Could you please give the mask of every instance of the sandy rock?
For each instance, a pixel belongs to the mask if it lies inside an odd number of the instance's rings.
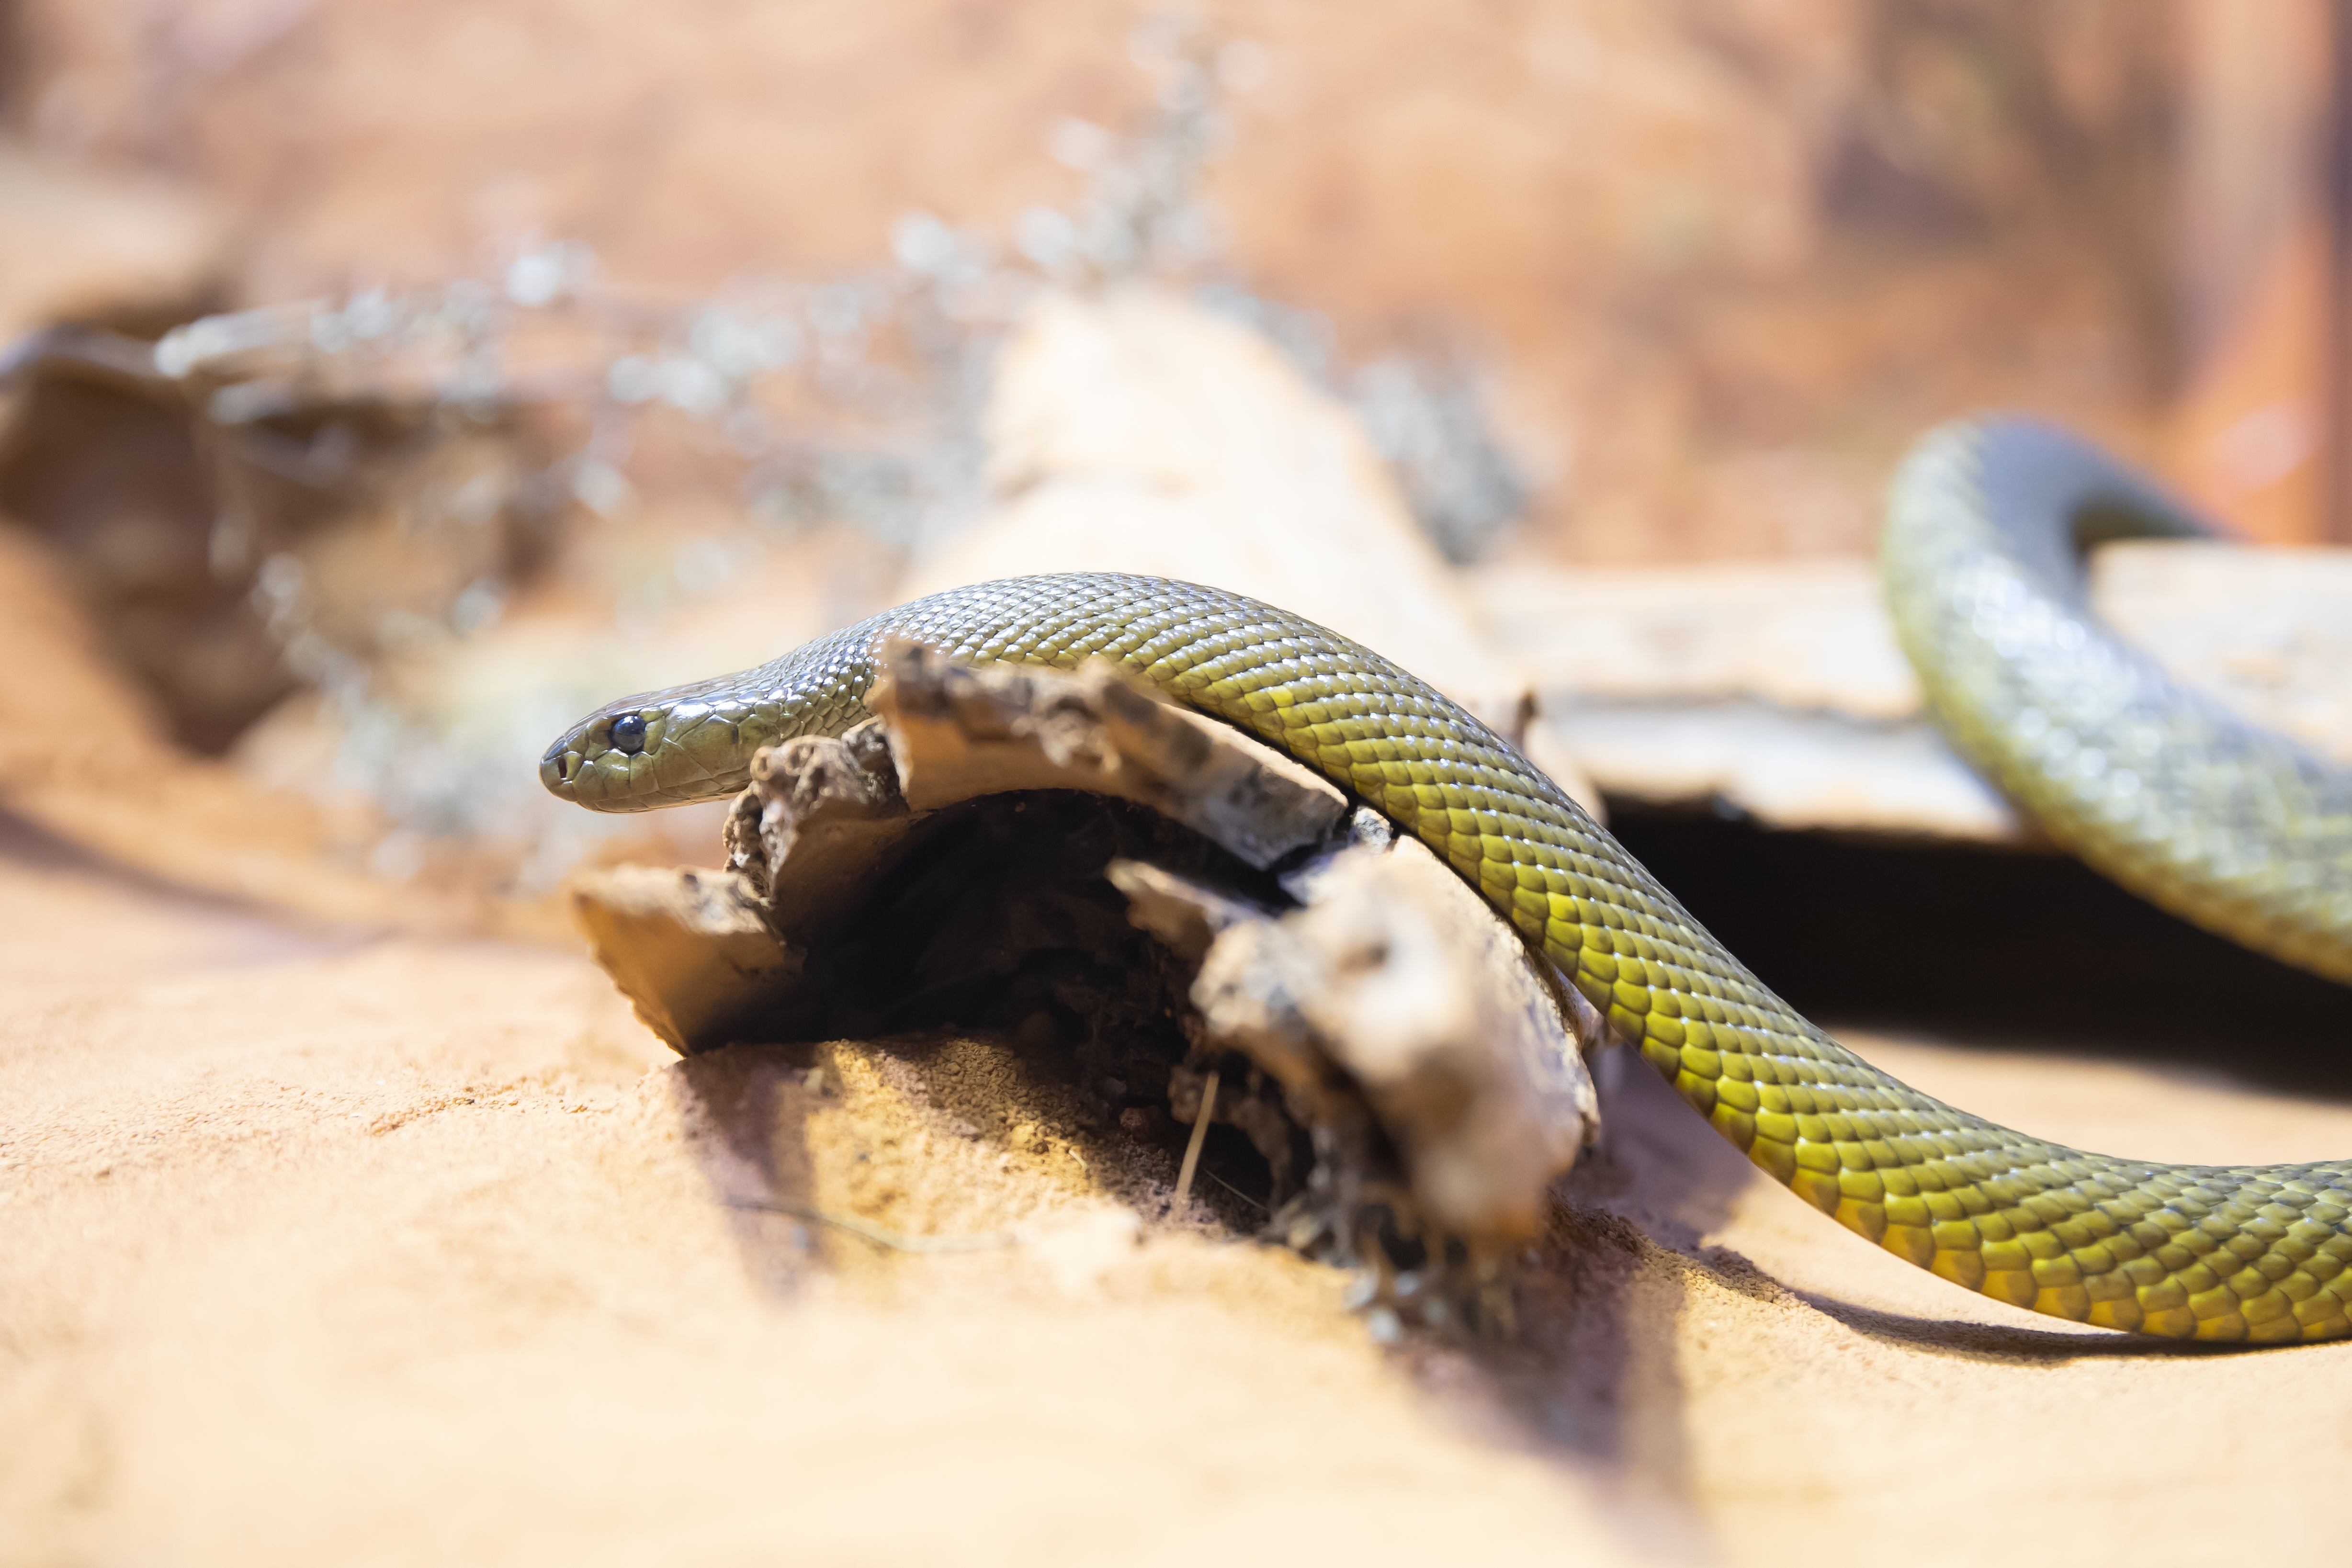
[[[1358,1563],[1428,1562],[1475,1533],[1486,1562],[1538,1565],[1571,1539],[1602,1564],[1635,1561],[1611,1529],[1607,1487],[1583,1462],[1480,1435],[1420,1392],[1342,1303],[1344,1274],[1192,1224],[1133,1227],[1130,1190],[1169,1179],[1158,1152],[1086,1127],[1069,1094],[1003,1042],[960,1038],[732,1050],[679,1061],[643,1030],[584,957],[481,942],[353,941],[24,854],[0,830],[0,1561],[42,1567],[94,1562],[628,1564],[667,1560],[992,1563],[1191,1562],[1204,1533],[1302,1560],[1336,1549]],[[784,1206],[925,1243],[1011,1239],[979,1249],[891,1247]]]
[[[1748,701],[1794,711],[1825,710],[1862,722],[1892,722],[1917,716],[1920,689],[1884,614],[1874,562],[1838,558],[1660,569],[1592,569],[1513,562],[1469,569],[1464,582],[1489,632],[1540,673],[1546,686],[1585,701],[1666,706],[1677,703]]]
[[[1938,732],[1923,721],[1887,726],[1855,721],[1833,713],[1788,711],[1756,703],[1689,706],[1555,705],[1580,754],[1612,794],[1653,804],[1707,808],[1718,802],[1772,827],[1906,835],[2018,845],[2039,841],[2002,796],[1956,758]]]
[[[1837,559],[1675,570],[1570,570],[1517,563],[1473,569],[1465,582],[1494,635],[1538,674],[1548,713],[1605,791],[1657,805],[1725,804],[1773,826],[1925,835],[1990,842],[2023,842],[2031,835],[2009,804],[1956,758],[1921,716],[1919,688],[1885,614],[1872,562]]]
[[[1067,1094],[1002,1043],[967,1039],[738,1048],[680,1061],[639,1026],[584,957],[477,941],[354,941],[40,856],[0,830],[0,1560],[41,1565],[96,1562],[645,1564],[690,1550],[714,1561],[1071,1563],[1197,1563],[1205,1540],[1291,1560],[1412,1568],[1473,1552],[1481,1563],[1816,1563],[1822,1539],[1897,1539],[1927,1568],[1982,1563],[1981,1532],[1923,1529],[1964,1485],[1998,1496],[2000,1528],[2084,1562],[2104,1562],[2163,1511],[2168,1552],[2209,1559],[2242,1550],[2250,1516],[2279,1552],[2332,1551],[2352,1363],[2343,1346],[2219,1354],[2038,1318],[1958,1290],[1862,1242],[1759,1174],[1635,1061],[1603,1077],[1609,1153],[1579,1165],[1522,1290],[1523,1344],[1498,1357],[1375,1343],[1337,1270],[1191,1226],[1120,1227],[1129,1191],[1171,1178],[1158,1153],[1083,1126]],[[2216,1061],[2195,1068],[1845,1034],[1846,1042],[1930,1092],[2046,1136],[2212,1164],[2328,1157],[2352,1145],[2352,1109]],[[746,1203],[774,1201],[924,1239],[1018,1238],[982,1251],[907,1251]]]

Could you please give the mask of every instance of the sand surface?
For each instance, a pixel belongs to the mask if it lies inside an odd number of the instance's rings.
[[[0,820],[0,1562],[984,1562],[1806,1560],[1875,1539],[1918,1563],[1976,1561],[2011,1546],[2096,1561],[2137,1540],[2182,1561],[2261,1543],[2265,1554],[2333,1542],[2326,1501],[2351,1454],[2352,1345],[2210,1354],[2050,1322],[1963,1295],[1867,1248],[1759,1177],[1631,1061],[1604,1072],[1610,1148],[1573,1176],[1526,1293],[1524,1341],[1511,1349],[1377,1344],[1333,1271],[1115,1199],[1164,1188],[1171,1172],[1079,1127],[1066,1097],[989,1040],[940,1040],[731,1051],[681,1064],[634,1021],[596,969],[569,951],[309,925],[165,882]],[[1861,1039],[1872,1056],[1959,1103],[2090,1145],[2213,1161],[2319,1156],[2352,1146],[2352,1108],[2251,1091],[2215,1074]],[[911,1253],[739,1203],[772,1199],[981,1249]]]

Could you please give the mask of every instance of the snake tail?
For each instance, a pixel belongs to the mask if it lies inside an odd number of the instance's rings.
[[[1916,1092],[1839,1045],[1773,995],[1558,786],[1466,711],[1374,652],[1288,612],[1216,589],[1131,576],[1074,574],[1018,579],[948,591],[890,611],[742,674],[613,703],[571,728],[546,753],[541,778],[558,795],[601,810],[633,810],[733,791],[758,747],[797,734],[838,734],[862,718],[878,641],[902,635],[968,662],[1005,661],[1067,668],[1096,655],[1285,751],[1420,838],[1549,959],[1687,1103],[1757,1166],[1870,1242],[1965,1288],[2062,1318],[2158,1334],[2262,1342],[2328,1339],[2352,1333],[2352,1166],[2205,1168],[2087,1155],[2008,1130]]]

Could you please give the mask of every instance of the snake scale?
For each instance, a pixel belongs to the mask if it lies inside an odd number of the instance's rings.
[[[1139,577],[1069,574],[992,582],[936,594],[866,620],[751,671],[612,703],[561,737],[542,761],[542,779],[557,795],[602,810],[640,810],[736,791],[758,747],[798,734],[838,734],[862,718],[879,639],[904,636],[964,659],[1068,666],[1106,656],[1174,698],[1271,742],[1419,837],[1549,957],[1701,1115],[1760,1168],[1868,1240],[1962,1287],[2057,1317],[2150,1334],[2267,1343],[2352,1335],[2352,1164],[2194,1167],[2087,1154],[2009,1130],[1916,1092],[1844,1049],[1777,998],[1557,785],[1464,709],[1374,652],[1286,612],[1216,589]],[[2109,537],[2201,531],[2155,490],[2086,446],[2042,425],[1997,421],[1945,427],[1920,443],[1893,486],[1883,555],[1895,621],[1935,711],[1959,746],[2069,845],[2122,882],[2214,929],[2337,979],[2352,980],[2352,778],[2181,687],[2095,622],[2083,601],[2080,547]]]

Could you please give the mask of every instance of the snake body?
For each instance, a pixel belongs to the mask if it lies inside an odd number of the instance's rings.
[[[1380,654],[1288,612],[1216,589],[1138,577],[1072,573],[1000,581],[942,592],[886,612],[750,671],[610,704],[569,730],[546,754],[541,778],[556,794],[599,810],[636,810],[724,794],[741,787],[759,747],[798,734],[837,734],[862,719],[879,642],[904,636],[962,659],[1065,666],[1108,657],[1165,694],[1275,745],[1419,837],[1545,955],[1701,1115],[1762,1169],[1868,1240],[1964,1288],[2058,1317],[2155,1334],[2230,1341],[2321,1340],[2352,1334],[2352,1164],[2194,1167],[2082,1153],[2004,1128],[1915,1091],[1835,1042],[1776,997],[1556,784],[1468,713]],[[1987,517],[2021,427],[1979,425],[1932,438],[1897,482],[1887,554],[1906,638],[1957,658],[1937,699],[1986,704],[1962,740],[2009,779],[2005,759],[2063,750],[2046,741],[2004,741],[2029,706],[2075,739],[2063,798],[2074,842],[2115,863],[2119,841],[2186,844],[2142,884],[2185,904],[2197,865],[2218,866],[2237,900],[2216,923],[2323,967],[2346,954],[2352,917],[2341,917],[2346,859],[2311,881],[2256,866],[2267,821],[2317,822],[2341,845],[2342,784],[2299,753],[2239,727],[2208,771],[2173,748],[2203,744],[2222,722],[2088,625],[2067,585],[2076,511],[2059,477],[2149,527],[2176,517],[2082,455],[2051,457],[2029,500],[2053,513],[2041,520]],[[2268,816],[2248,807],[2214,838],[2196,812],[2243,792],[2287,803]],[[2142,782],[2124,796],[2168,802],[2147,818],[2117,808],[2114,771],[2127,756]],[[2082,789],[2084,750],[2108,752],[2105,792]],[[2088,649],[2098,676],[2073,685],[2059,659]],[[2272,769],[2251,782],[2221,772]]]
[[[1893,486],[1881,555],[1891,612],[1933,713],[1961,752],[2024,806],[2049,834],[2121,884],[2221,936],[2339,981],[2352,982],[2352,777],[2290,739],[2249,724],[2204,694],[2178,685],[2152,658],[2115,638],[2087,610],[2081,559],[2086,546],[2122,537],[2197,537],[2208,531],[2148,484],[2075,438],[2039,423],[1999,420],[1947,427],[1920,442]]]

